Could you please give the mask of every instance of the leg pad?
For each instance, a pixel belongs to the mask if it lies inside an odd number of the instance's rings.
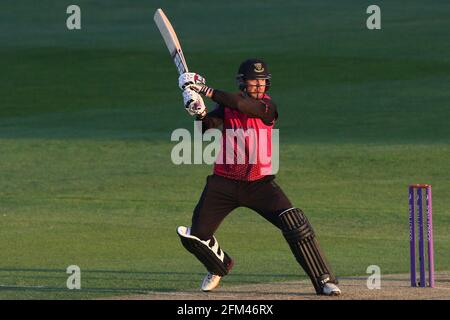
[[[194,236],[190,235],[190,228],[182,226],[177,228],[177,233],[179,236],[184,247],[190,252],[197,257],[197,258],[206,268],[210,272],[216,275],[222,276],[227,275],[231,268],[232,264],[232,260],[227,253],[222,250],[221,249],[215,237],[206,241],[200,239]]]
[[[287,241],[295,257],[298,262],[309,276],[317,293],[321,295],[323,285],[328,282],[337,282],[328,264],[316,238],[312,227],[303,212],[297,208],[292,208],[282,212],[279,216],[281,223],[281,227],[283,235]]]

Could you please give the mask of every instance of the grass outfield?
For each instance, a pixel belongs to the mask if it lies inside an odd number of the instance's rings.
[[[211,5],[206,1],[175,5],[152,1],[109,1],[107,5],[92,1],[77,1],[82,10],[82,31],[70,32],[65,28],[65,4],[56,1],[0,3],[0,60],[5,62],[0,75],[0,281],[0,299],[56,298],[67,299],[90,298],[153,291],[172,291],[197,288],[205,270],[182,247],[175,233],[175,226],[188,223],[211,167],[205,165],[175,166],[170,161],[170,133],[179,127],[194,128],[183,107],[173,64],[151,17],[157,7],[163,7],[178,33],[190,69],[202,73],[212,87],[234,90],[234,75],[241,60],[254,55],[267,59],[273,75],[272,95],[280,109],[281,164],[277,180],[292,201],[307,213],[338,276],[364,275],[368,265],[377,264],[385,274],[409,272],[407,186],[411,183],[432,183],[433,195],[436,270],[448,270],[450,265],[450,143],[450,90],[449,2],[429,1],[425,9],[420,1],[382,3],[382,31],[365,30],[366,7],[355,1],[282,2],[232,1]],[[256,214],[246,209],[238,209],[226,219],[216,235],[223,246],[238,262],[223,286],[304,278],[280,233]],[[66,269],[72,263],[81,267],[82,291],[66,290]]]

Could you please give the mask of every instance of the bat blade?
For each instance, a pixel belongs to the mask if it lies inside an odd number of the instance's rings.
[[[182,49],[176,34],[170,22],[164,13],[162,9],[158,8],[154,15],[154,20],[159,30],[170,53],[177,68],[178,73],[181,74],[189,71],[188,69],[186,61],[184,57]]]

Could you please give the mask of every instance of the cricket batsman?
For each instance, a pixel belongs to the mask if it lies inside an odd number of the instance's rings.
[[[202,291],[210,291],[217,287],[222,277],[228,274],[233,267],[234,261],[227,252],[223,251],[214,235],[224,218],[237,207],[246,207],[252,209],[280,230],[288,243],[297,261],[309,277],[318,295],[338,295],[342,292],[337,286],[337,281],[320,247],[314,231],[306,216],[301,209],[294,207],[275,180],[275,175],[270,172],[271,163],[254,157],[255,153],[254,147],[263,142],[265,151],[270,157],[272,148],[272,130],[278,118],[278,107],[267,93],[271,83],[271,75],[265,62],[258,59],[248,59],[241,64],[238,70],[237,78],[239,93],[230,93],[207,86],[204,78],[196,73],[182,73],[179,78],[179,85],[183,92],[184,105],[189,114],[201,121],[203,132],[212,128],[222,128],[221,150],[218,154],[214,166],[213,174],[207,177],[204,189],[194,210],[190,227],[181,226],[176,229],[184,247],[196,257],[206,268],[208,272],[201,285]],[[241,148],[236,144],[232,145],[236,136],[228,134],[238,132],[254,132],[245,136],[245,143]],[[202,96],[211,99],[216,103],[215,109],[210,112],[206,109]]]

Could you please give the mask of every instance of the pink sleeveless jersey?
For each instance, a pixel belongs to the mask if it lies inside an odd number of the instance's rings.
[[[214,166],[214,173],[221,176],[235,180],[254,181],[262,178],[267,175],[271,174],[272,138],[272,130],[274,123],[266,126],[261,119],[251,117],[237,110],[231,109],[225,106],[224,114],[221,147]],[[265,95],[264,99],[270,99],[269,95]]]

